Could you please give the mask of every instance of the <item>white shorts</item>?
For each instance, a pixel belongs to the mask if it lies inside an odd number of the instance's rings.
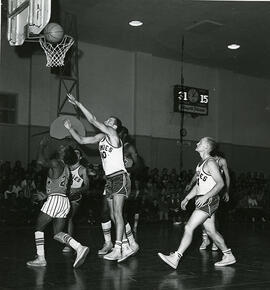
[[[53,218],[66,218],[70,210],[70,203],[68,197],[63,195],[57,194],[52,194],[51,196],[50,194],[47,200],[43,205],[41,209],[41,211],[45,213]]]

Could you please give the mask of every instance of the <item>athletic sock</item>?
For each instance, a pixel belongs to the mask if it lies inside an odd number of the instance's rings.
[[[78,248],[81,244],[78,242],[68,234],[63,232],[61,232],[57,234],[54,237],[54,239],[58,240],[60,242],[68,245],[72,248],[77,251]]]
[[[207,240],[208,238],[208,237],[207,233],[203,233],[202,236],[203,240]]]
[[[222,251],[224,255],[228,254],[226,255],[231,254],[232,254],[232,253],[231,249],[227,249],[227,250]]]
[[[111,243],[111,221],[109,221],[105,223],[101,223],[104,237],[105,242],[107,243]]]
[[[115,250],[117,250],[121,251],[122,243],[121,241],[116,240],[115,243],[115,247],[114,245]]]
[[[36,231],[35,234],[35,239],[37,254],[39,256],[45,256],[44,245],[44,232],[38,231]]]
[[[177,251],[175,253],[177,254],[179,259],[182,259],[180,258],[184,255],[183,254]]]
[[[128,247],[129,245],[128,240],[127,239],[123,239],[122,242],[122,248]]]

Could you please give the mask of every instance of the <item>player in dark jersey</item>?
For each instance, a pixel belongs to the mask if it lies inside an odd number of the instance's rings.
[[[134,196],[132,196],[132,202],[133,206],[131,209],[133,212],[134,216],[133,231],[136,233],[139,220],[140,211],[141,207],[141,200],[140,196],[141,184],[142,184],[145,172],[145,168],[144,163],[141,157],[138,153],[137,149],[131,139],[127,128],[123,126],[119,134],[120,137],[124,145],[124,160],[127,170],[130,174],[132,183],[132,188],[134,188],[135,192]],[[139,247],[135,247],[134,251],[138,251]]]
[[[89,186],[89,180],[86,169],[81,163],[82,156],[82,152],[78,149],[74,149],[75,154],[76,152],[77,158],[77,162],[73,165],[69,166],[70,171],[72,179],[72,183],[70,187],[69,199],[71,207],[68,217],[68,234],[72,236],[74,232],[74,224],[73,220],[78,211],[83,196],[82,195],[88,190]],[[63,247],[63,252],[69,252],[73,249],[72,248],[68,246]]]
[[[46,189],[47,195],[48,197],[46,201],[43,205],[37,221],[35,233],[35,241],[36,243],[37,259],[27,262],[27,266],[39,267],[43,267],[47,265],[44,248],[44,230],[49,223],[53,220],[54,232],[54,239],[71,247],[76,251],[77,255],[73,267],[76,268],[80,266],[84,261],[89,251],[88,247],[83,246],[68,234],[63,232],[67,215],[68,215],[70,208],[70,203],[67,195],[70,173],[68,167],[77,162],[77,156],[72,147],[70,146],[67,147],[62,145],[58,148],[57,157],[51,159],[47,157],[46,151],[48,143],[48,138],[43,138],[40,143],[37,163],[48,169]]]
[[[118,135],[118,131],[120,127],[120,120],[117,118],[112,116],[103,123],[96,120],[95,116],[91,113],[69,93],[68,96],[69,102],[78,107],[89,122],[91,124],[102,132],[90,137],[85,137],[81,136],[73,129],[69,120],[65,120],[64,125],[69,131],[72,137],[80,144],[98,144],[103,168],[106,176],[106,184],[105,186],[107,201],[115,223],[116,229],[116,239],[114,247],[112,251],[104,256],[104,259],[111,260],[117,260],[118,262],[122,262],[134,253],[130,246],[126,237],[123,210],[126,199],[130,192],[130,179],[125,167],[123,157],[123,145],[121,140]]]
[[[220,233],[216,230],[215,223],[215,212],[218,208],[219,202],[219,196],[218,194],[224,185],[224,182],[217,164],[214,158],[209,154],[215,149],[216,143],[211,137],[204,137],[198,142],[195,150],[200,154],[201,160],[197,166],[196,170],[197,174],[197,181],[190,192],[181,203],[181,207],[184,211],[190,199],[196,197],[195,202],[196,207],[185,226],[184,234],[177,250],[169,255],[165,255],[161,253],[157,253],[162,260],[173,268],[176,269],[182,256],[191,243],[192,241],[194,231],[198,226],[203,225],[208,234],[215,243],[223,251],[223,257],[221,261],[215,263],[215,266],[222,267],[236,263],[236,260],[231,251],[226,245],[224,240]]]

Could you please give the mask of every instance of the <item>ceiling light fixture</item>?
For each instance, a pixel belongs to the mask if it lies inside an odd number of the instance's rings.
[[[240,48],[240,45],[238,44],[231,44],[227,46],[228,48],[232,50],[236,50]]]
[[[130,21],[129,24],[131,26],[133,26],[137,27],[138,26],[142,26],[143,24],[143,22],[138,20],[132,20],[134,21]]]

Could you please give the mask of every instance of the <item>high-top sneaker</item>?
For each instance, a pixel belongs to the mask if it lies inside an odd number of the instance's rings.
[[[180,260],[181,256],[179,253],[175,252],[171,253],[169,254],[171,255],[165,255],[161,253],[158,253],[158,256],[166,263],[173,268],[176,269]]]

